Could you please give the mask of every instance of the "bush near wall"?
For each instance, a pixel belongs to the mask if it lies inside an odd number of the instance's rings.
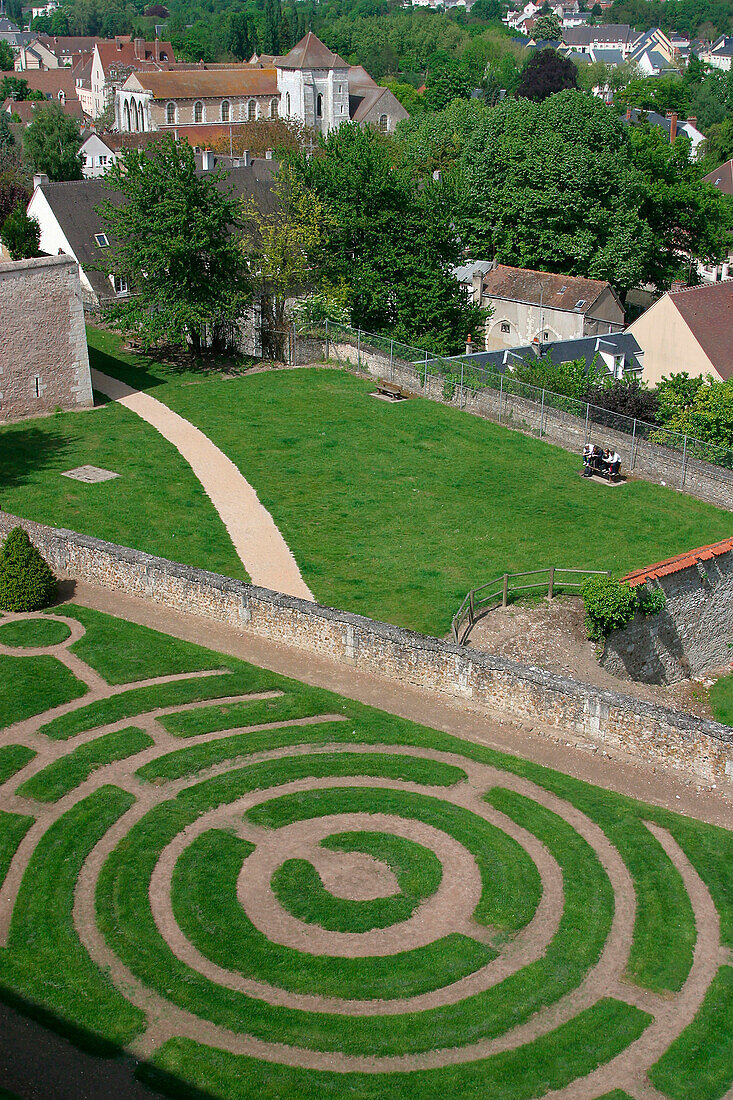
[[[48,606],[56,594],[56,579],[44,559],[31,542],[24,528],[16,527],[10,531],[0,555],[0,609],[11,612],[32,611]]]
[[[588,636],[595,641],[602,641],[615,630],[621,629],[629,623],[634,616],[638,605],[638,599],[636,591],[625,584],[607,577],[594,577],[585,582],[581,590],[585,607]]]

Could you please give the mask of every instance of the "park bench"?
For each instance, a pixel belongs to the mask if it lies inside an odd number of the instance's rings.
[[[622,480],[619,472],[612,474],[609,468],[601,460],[597,460],[591,463],[589,467],[584,467],[584,474],[586,469],[590,469],[592,475],[585,476],[597,476],[611,483],[615,483]]]
[[[378,378],[376,386],[377,393],[387,396],[394,400],[400,400],[408,398],[410,394],[405,388],[396,383]]]

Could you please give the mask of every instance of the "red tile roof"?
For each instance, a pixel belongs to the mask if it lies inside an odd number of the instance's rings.
[[[633,588],[644,583],[648,580],[672,574],[694,566],[700,561],[710,560],[723,554],[733,551],[733,536],[720,542],[698,548],[632,572],[621,578]]]
[[[534,304],[542,303],[549,308],[587,313],[603,292],[612,289],[608,282],[513,267],[500,264],[484,276],[484,292],[487,296]]]
[[[717,189],[722,192],[729,195],[733,195],[733,160],[729,160],[703,177],[704,181],[708,182]]]
[[[162,41],[146,42],[114,41],[98,41],[96,45],[105,74],[118,67],[139,70],[156,70],[176,62],[172,43]],[[156,59],[156,48],[159,55]]]
[[[231,65],[227,69],[211,70],[170,71],[143,73],[135,72],[134,78],[144,90],[149,91],[155,100],[209,98],[242,96],[277,95],[277,77],[275,68],[260,69],[246,65]]]
[[[731,337],[733,333],[733,279],[722,282],[670,292],[670,301],[675,306],[715,370],[723,381],[733,377],[733,353],[731,349]]]

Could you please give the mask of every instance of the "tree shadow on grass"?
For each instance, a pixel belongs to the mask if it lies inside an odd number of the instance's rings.
[[[150,368],[153,363],[153,359],[137,354],[133,363],[92,347],[88,346],[90,367],[125,383],[135,389],[146,390],[164,383],[166,379],[159,375],[151,372]],[[95,392],[95,403],[106,403],[109,399]]]
[[[174,1075],[144,1062],[139,1063],[120,1047],[85,1029],[79,1028],[56,1014],[0,985],[0,1095],[5,1088],[24,1097],[52,1097],[56,1100],[95,1100],[104,1096],[118,1100],[155,1100],[163,1095],[183,1100],[214,1100],[213,1096],[182,1081]]]
[[[48,418],[43,429],[34,426],[10,425],[0,433],[0,508],[3,508],[2,492],[19,486],[28,482],[30,474],[46,467],[59,465],[59,459],[67,450],[69,445],[60,424],[52,418]]]

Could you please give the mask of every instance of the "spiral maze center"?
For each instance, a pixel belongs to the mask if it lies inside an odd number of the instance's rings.
[[[32,999],[69,1028],[133,1051],[151,1082],[165,1074],[224,1096],[278,1095],[443,1096],[452,1088],[490,1097],[670,1096],[721,1097],[733,1082],[732,1042],[704,1045],[733,1011],[733,834],[631,801],[478,745],[397,718],[95,612],[70,606],[61,614],[8,618],[0,624],[0,659],[45,679],[35,712],[17,705],[0,737],[0,983],[10,993]]]

